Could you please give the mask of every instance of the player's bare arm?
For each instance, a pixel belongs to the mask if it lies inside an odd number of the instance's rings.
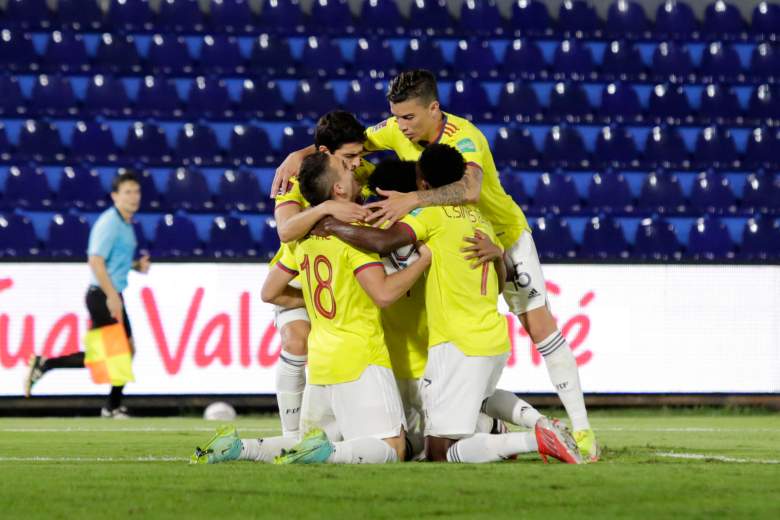
[[[296,275],[285,270],[278,264],[275,264],[269,271],[261,291],[261,298],[264,302],[273,304],[286,308],[297,308],[305,306],[302,291],[289,286],[290,282]]]
[[[314,225],[325,216],[331,216],[343,222],[361,222],[370,214],[370,210],[353,202],[330,200],[318,205],[302,210],[298,204],[288,204],[278,207],[274,213],[277,224],[277,231],[282,242],[286,243],[299,240],[308,234]]]
[[[397,223],[386,229],[381,229],[364,226],[358,226],[344,223],[332,217],[325,217],[317,227],[321,234],[328,235],[334,235],[353,246],[361,249],[378,253],[382,255],[387,255],[399,248],[414,243],[414,238],[405,225]]]
[[[269,197],[274,198],[278,195],[286,193],[290,190],[291,186],[289,180],[297,175],[303,160],[306,156],[310,155],[316,151],[316,146],[312,144],[302,149],[290,153],[276,170]]]
[[[420,259],[405,269],[386,276],[383,266],[379,265],[360,271],[356,276],[361,286],[376,304],[381,308],[385,308],[391,305],[409,291],[419,277],[430,265],[432,257],[430,249],[420,242],[417,247]]]

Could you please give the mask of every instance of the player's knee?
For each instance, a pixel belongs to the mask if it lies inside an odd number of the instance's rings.
[[[294,355],[307,355],[307,342],[310,326],[308,322],[302,321],[296,321],[288,324],[283,327],[281,331],[281,346],[284,351]]]
[[[385,443],[389,445],[391,449],[395,451],[397,457],[397,461],[404,461],[406,456],[406,442],[403,430],[400,435],[395,437],[387,438],[383,439]]]
[[[544,340],[557,330],[557,325],[552,315],[546,305],[527,312],[519,316],[522,325],[533,341],[537,343]]]
[[[451,446],[455,441],[451,439],[428,436],[425,439],[425,451],[427,460],[433,462],[447,462],[447,452]]]

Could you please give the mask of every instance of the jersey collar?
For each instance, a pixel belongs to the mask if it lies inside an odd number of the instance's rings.
[[[436,139],[430,144],[438,144],[443,136],[447,123],[447,115],[444,113],[442,113],[443,117],[442,124],[440,131]]]

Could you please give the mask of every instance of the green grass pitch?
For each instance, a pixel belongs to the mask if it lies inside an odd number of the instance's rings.
[[[244,462],[207,466],[189,466],[186,461],[196,445],[205,443],[216,424],[193,418],[136,418],[125,421],[93,419],[0,419],[0,519],[206,518],[216,520],[239,518],[274,518],[294,520],[308,518],[546,518],[780,518],[780,414],[745,411],[652,411],[594,412],[591,420],[605,449],[602,462],[583,466],[543,465],[537,456],[524,456],[519,461],[482,465],[456,465],[415,463],[380,466],[275,466]],[[278,419],[272,416],[253,416],[236,421],[242,438],[278,435]]]

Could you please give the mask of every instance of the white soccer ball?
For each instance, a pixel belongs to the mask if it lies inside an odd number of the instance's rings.
[[[218,421],[233,421],[236,417],[236,411],[230,404],[223,402],[214,402],[207,406],[204,412],[203,416],[205,420]]]
[[[389,275],[406,268],[418,260],[420,256],[414,245],[408,245],[397,249],[386,256],[382,257],[382,261],[386,274]]]

